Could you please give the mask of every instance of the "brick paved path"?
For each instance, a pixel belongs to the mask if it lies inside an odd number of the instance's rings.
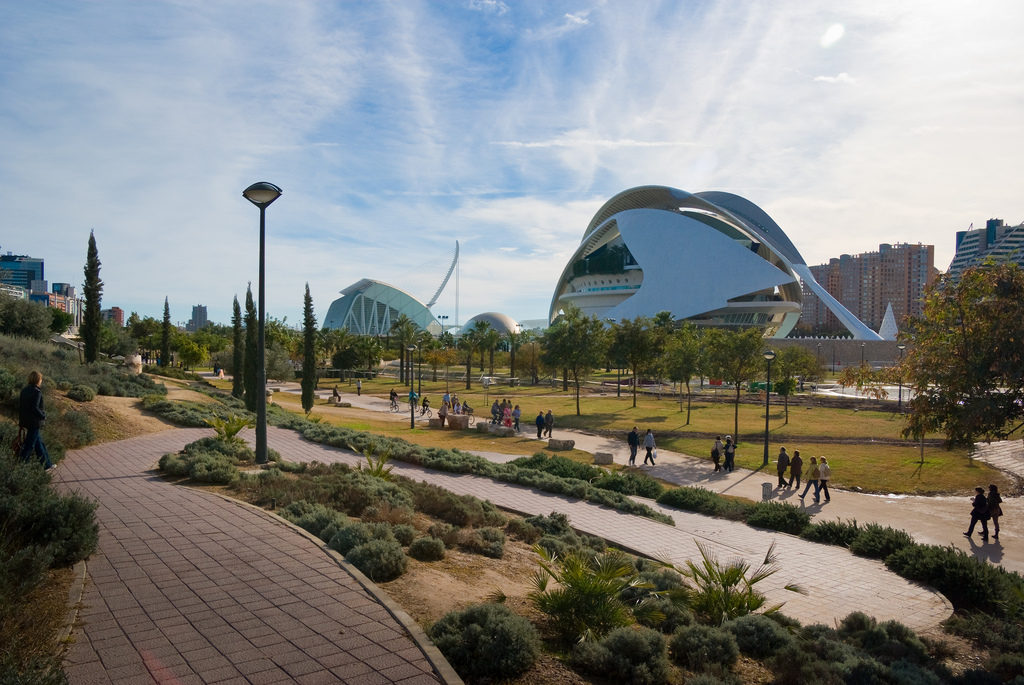
[[[54,475],[59,487],[99,500],[100,549],[88,560],[88,579],[73,643],[66,657],[65,668],[71,684],[90,683],[403,683],[407,685],[459,681],[432,646],[425,648],[438,663],[437,669],[408,630],[371,591],[313,541],[273,516],[211,494],[168,484],[149,471],[162,453],[174,451],[209,431],[181,429],[70,452]]]

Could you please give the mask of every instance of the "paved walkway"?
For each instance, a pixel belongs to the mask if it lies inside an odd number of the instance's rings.
[[[54,476],[58,487],[98,500],[99,549],[87,562],[88,580],[65,667],[70,683],[402,683],[410,685],[461,681],[408,617],[379,596],[375,587],[296,528],[260,510],[210,493],[168,484],[151,471],[162,454],[176,450],[210,431],[178,428],[126,441],[96,445],[68,453]],[[275,433],[275,447],[282,447]]]

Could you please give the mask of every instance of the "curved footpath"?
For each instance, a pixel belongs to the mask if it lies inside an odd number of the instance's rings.
[[[178,450],[210,430],[177,429],[69,452],[53,476],[58,488],[98,500],[99,548],[87,561],[88,578],[65,667],[70,683],[400,683],[412,685],[462,682],[408,616],[379,595],[375,586],[293,526],[261,510],[210,493],[169,484],[152,471],[161,454]]]

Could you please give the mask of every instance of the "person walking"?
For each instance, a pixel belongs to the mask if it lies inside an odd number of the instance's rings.
[[[654,436],[651,429],[647,429],[644,439],[644,446],[646,450],[646,453],[644,461],[644,465],[647,464],[649,459],[651,465],[655,465],[656,447]]]
[[[552,436],[552,431],[554,423],[554,417],[550,409],[549,409],[545,415],[544,424],[545,435],[549,438],[553,437]]]
[[[734,468],[734,464],[736,447],[731,435],[727,435],[724,450],[725,459],[724,460],[724,470],[728,472],[733,472]]]
[[[828,485],[831,475],[831,470],[826,458],[823,455],[820,459],[819,470],[818,497],[817,495],[814,501],[818,502],[822,492],[824,494],[826,503],[830,501],[830,495]]]
[[[545,425],[545,416],[543,410],[539,410],[537,418],[535,419],[535,423],[537,430],[537,439],[542,439],[542,435]]]
[[[994,539],[998,539],[1000,530],[999,523],[999,519],[1002,515],[1001,504],[1002,500],[998,491],[998,487],[994,484],[990,484],[988,496],[986,501],[989,515],[993,523],[994,533],[993,535]]]
[[[789,481],[787,487],[793,487],[795,480],[795,486],[797,490],[799,490],[802,472],[802,459],[798,450],[795,450],[790,462],[790,470],[791,476]]]
[[[361,379],[357,379],[356,386],[357,392],[357,396],[361,396],[361,390],[362,386]]]
[[[815,457],[810,457],[810,463],[809,474],[803,493],[800,494],[800,498],[803,500],[809,490],[813,485],[814,489],[814,500],[816,504],[819,499],[819,490],[820,468]]]
[[[724,453],[724,446],[719,435],[717,436],[713,447],[711,451],[711,455],[714,466],[714,471],[717,472],[721,470],[720,460]]]
[[[512,418],[514,423],[513,427],[516,432],[520,432],[520,426],[521,410],[519,405],[515,405],[512,411]]]
[[[19,426],[27,431],[19,455],[22,461],[28,463],[33,451],[47,472],[54,467],[41,436],[41,427],[46,418],[41,387],[43,378],[40,372],[34,370],[28,375],[27,384],[20,394],[19,401]]]
[[[790,463],[790,458],[785,447],[781,447],[777,460],[778,488],[788,487],[788,483],[785,475]]]
[[[635,466],[635,461],[640,441],[639,438],[638,429],[635,425],[631,432],[627,434],[627,441],[630,451],[630,456],[628,462],[629,466]]]
[[[984,489],[979,486],[975,488],[976,494],[972,501],[971,520],[968,530],[963,533],[965,537],[971,537],[977,522],[981,521],[982,531],[982,539],[987,541],[988,535],[988,527],[987,522],[989,518],[989,511]]]
[[[438,415],[440,423],[440,428],[444,428],[445,423],[448,413],[448,404],[445,402],[443,402],[438,411]]]

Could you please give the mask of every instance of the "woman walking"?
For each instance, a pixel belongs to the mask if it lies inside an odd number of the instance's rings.
[[[647,429],[644,440],[644,445],[646,452],[644,463],[646,465],[650,459],[650,465],[655,465],[655,461],[654,452],[656,448],[655,440],[651,429]]]
[[[799,497],[803,500],[809,489],[813,486],[815,491],[814,494],[814,500],[816,504],[819,500],[819,489],[818,485],[820,476],[820,468],[815,457],[810,457],[809,473],[803,493]]]
[[[711,451],[711,455],[714,465],[714,471],[717,472],[721,470],[720,459],[724,454],[724,446],[719,435],[717,436],[713,447]]]
[[[727,435],[724,450],[724,454],[725,456],[723,470],[731,473],[734,469],[734,465],[736,446],[731,436]]]
[[[21,392],[19,400],[19,427],[26,429],[26,434],[19,457],[27,463],[33,450],[47,472],[54,467],[41,436],[41,427],[46,417],[43,405],[43,398],[41,387],[43,378],[40,372],[32,371],[28,377],[26,386]]]
[[[994,531],[993,539],[999,539],[999,519],[1002,514],[1001,507],[1001,498],[998,491],[998,487],[994,484],[990,484],[989,491],[986,501],[988,508],[988,513],[993,523]]]

